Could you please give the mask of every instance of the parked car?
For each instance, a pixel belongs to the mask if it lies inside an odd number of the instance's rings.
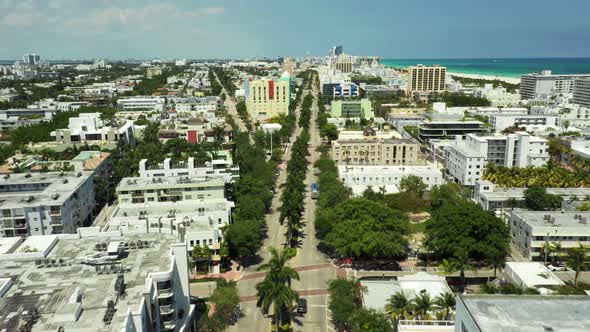
[[[301,298],[298,300],[297,311],[298,313],[303,314],[307,313],[307,301],[305,298]]]
[[[547,268],[551,271],[567,271],[569,270],[568,266],[562,263],[553,263],[555,264],[551,264],[547,265]]]

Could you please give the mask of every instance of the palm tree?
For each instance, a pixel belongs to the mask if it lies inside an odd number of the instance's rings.
[[[257,285],[257,307],[260,307],[263,313],[266,314],[273,308],[273,314],[276,327],[276,331],[279,331],[279,327],[283,320],[283,313],[289,313],[293,310],[293,306],[298,297],[297,293],[291,289],[291,282],[293,278],[299,280],[299,274],[292,268],[286,265],[295,255],[295,251],[290,248],[286,248],[280,251],[273,247],[269,249],[271,256],[270,260],[266,263],[259,266],[257,271],[268,271],[264,280]]]
[[[443,313],[444,320],[451,320],[451,315],[455,308],[456,302],[455,295],[449,292],[445,292],[435,299],[434,302],[435,305],[441,313]]]
[[[476,269],[470,264],[470,258],[465,250],[458,250],[453,258],[449,259],[450,260],[444,259],[443,262],[439,266],[443,273],[443,274],[448,275],[452,274],[456,272],[460,272],[459,290],[462,294],[464,292],[465,280],[465,271],[474,270]]]
[[[414,300],[414,307],[413,305],[415,315],[421,319],[426,320],[430,319],[430,315],[429,313],[433,309],[434,303],[428,292],[422,290],[419,295],[418,294]]]
[[[569,248],[567,256],[567,264],[573,268],[575,272],[574,285],[577,287],[578,280],[580,272],[585,269],[588,263],[586,260],[588,255],[589,247],[588,247],[582,243],[578,243],[578,247]]]
[[[411,317],[414,306],[414,299],[408,299],[403,291],[398,291],[389,298],[385,308],[386,313],[390,315],[394,322],[394,326],[397,326],[397,322],[400,320],[406,319]]]

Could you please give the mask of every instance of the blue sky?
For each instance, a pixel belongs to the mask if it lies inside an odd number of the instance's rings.
[[[561,57],[590,57],[590,0],[565,0],[561,2],[544,0],[458,0],[384,1],[268,0],[178,0],[174,1],[68,0],[0,0],[0,59],[15,59],[28,52],[36,52],[44,58],[149,58],[156,57],[197,58],[220,58],[289,55],[323,55],[331,45],[343,44],[346,52],[358,55],[375,55],[386,58]]]

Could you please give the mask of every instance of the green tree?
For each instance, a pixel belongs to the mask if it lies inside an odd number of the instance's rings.
[[[354,314],[358,309],[362,308],[362,295],[366,291],[361,285],[359,281],[354,279],[350,280],[341,278],[328,281],[328,290],[330,295],[328,308],[329,307],[332,319],[337,329],[343,329],[347,326],[351,325]]]
[[[469,257],[467,251],[463,250],[458,250],[453,258],[443,260],[439,267],[445,275],[449,275],[458,272],[460,273],[459,288],[461,294],[464,290],[465,284],[465,271],[475,270],[474,266],[472,265]]]
[[[320,133],[322,137],[326,137],[327,139],[331,141],[339,139],[338,138],[338,130],[335,124],[326,124],[326,125],[322,127]]]
[[[352,319],[352,331],[369,332],[393,332],[394,330],[389,320],[385,314],[374,310],[369,310],[362,308],[356,311]]]
[[[507,225],[490,211],[484,211],[478,204],[465,200],[460,200],[452,204],[445,204],[433,211],[431,218],[426,224],[426,236],[425,245],[439,258],[446,258],[455,257],[458,251],[465,251],[470,259],[481,261],[489,260],[492,256],[507,255],[509,246],[509,230]]]
[[[444,292],[446,293],[441,294],[434,300],[434,304],[441,313],[444,320],[450,320],[451,316],[455,309],[456,303],[455,294],[448,292]]]
[[[419,319],[423,320],[427,320],[431,319],[430,313],[434,307],[434,303],[431,297],[427,291],[423,290],[415,297],[413,307],[414,313]]]
[[[191,258],[194,265],[198,273],[199,265],[204,262],[207,264],[211,256],[211,252],[208,246],[206,244],[203,246],[197,245],[193,246],[193,248],[191,252]],[[204,271],[207,272],[209,271]]]
[[[569,248],[567,252],[567,264],[575,271],[574,284],[577,287],[579,275],[581,271],[584,271],[587,267],[588,263],[587,261],[589,249],[585,244],[579,243],[577,247]]]
[[[399,320],[409,319],[413,316],[414,306],[414,299],[409,299],[403,291],[398,291],[389,298],[387,303],[385,307],[385,312],[388,313],[394,322],[394,325],[397,325]]]
[[[210,295],[209,301],[215,305],[215,315],[220,321],[224,323],[224,327],[226,326],[232,316],[235,312],[236,308],[240,301],[237,285],[235,281],[227,281],[224,279],[219,279],[217,282],[216,288],[211,296]]]
[[[262,244],[261,231],[261,222],[254,220],[245,220],[241,221],[237,221],[227,226],[225,234],[225,239],[228,243],[230,255],[243,266],[251,257],[255,256],[257,251]]]
[[[524,191],[525,206],[526,204],[527,209],[539,211],[544,210],[553,210],[561,208],[562,200],[561,196],[548,194],[546,191],[546,189],[540,186],[531,186]]]
[[[291,248],[287,248],[280,252],[275,248],[270,248],[271,257],[269,261],[258,268],[259,271],[268,271],[264,280],[256,285],[257,291],[257,307],[260,307],[264,314],[268,314],[272,307],[276,331],[279,331],[279,327],[285,322],[290,323],[290,318],[289,314],[293,311],[294,305],[298,298],[297,293],[290,287],[292,279],[299,280],[299,275],[294,269],[286,265],[295,255],[295,251]]]
[[[421,177],[413,175],[409,175],[402,178],[400,182],[399,186],[402,191],[411,192],[415,193],[418,197],[422,197],[424,193],[428,186],[423,182]]]

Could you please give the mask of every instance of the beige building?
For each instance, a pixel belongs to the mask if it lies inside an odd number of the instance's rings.
[[[435,92],[445,91],[446,67],[442,67],[437,65],[431,66],[426,66],[419,64],[420,65],[408,67],[408,75],[407,92],[408,96],[414,98],[414,97]]]
[[[337,140],[332,142],[331,157],[336,163],[352,165],[410,165],[416,163],[419,151],[419,145],[409,140],[401,139],[389,139],[365,138],[363,139]]]
[[[283,72],[288,72],[291,77],[294,73],[295,65],[293,58],[288,57],[286,58],[285,58],[282,68]]]
[[[270,118],[282,114],[287,114],[289,110],[289,105],[291,100],[290,87],[290,75],[285,71],[279,80],[261,80],[245,81],[246,101],[247,110],[251,117],[258,120]]]
[[[162,75],[162,68],[158,67],[149,67],[151,68],[147,68],[146,73],[147,78],[150,79],[156,76],[158,76]]]

